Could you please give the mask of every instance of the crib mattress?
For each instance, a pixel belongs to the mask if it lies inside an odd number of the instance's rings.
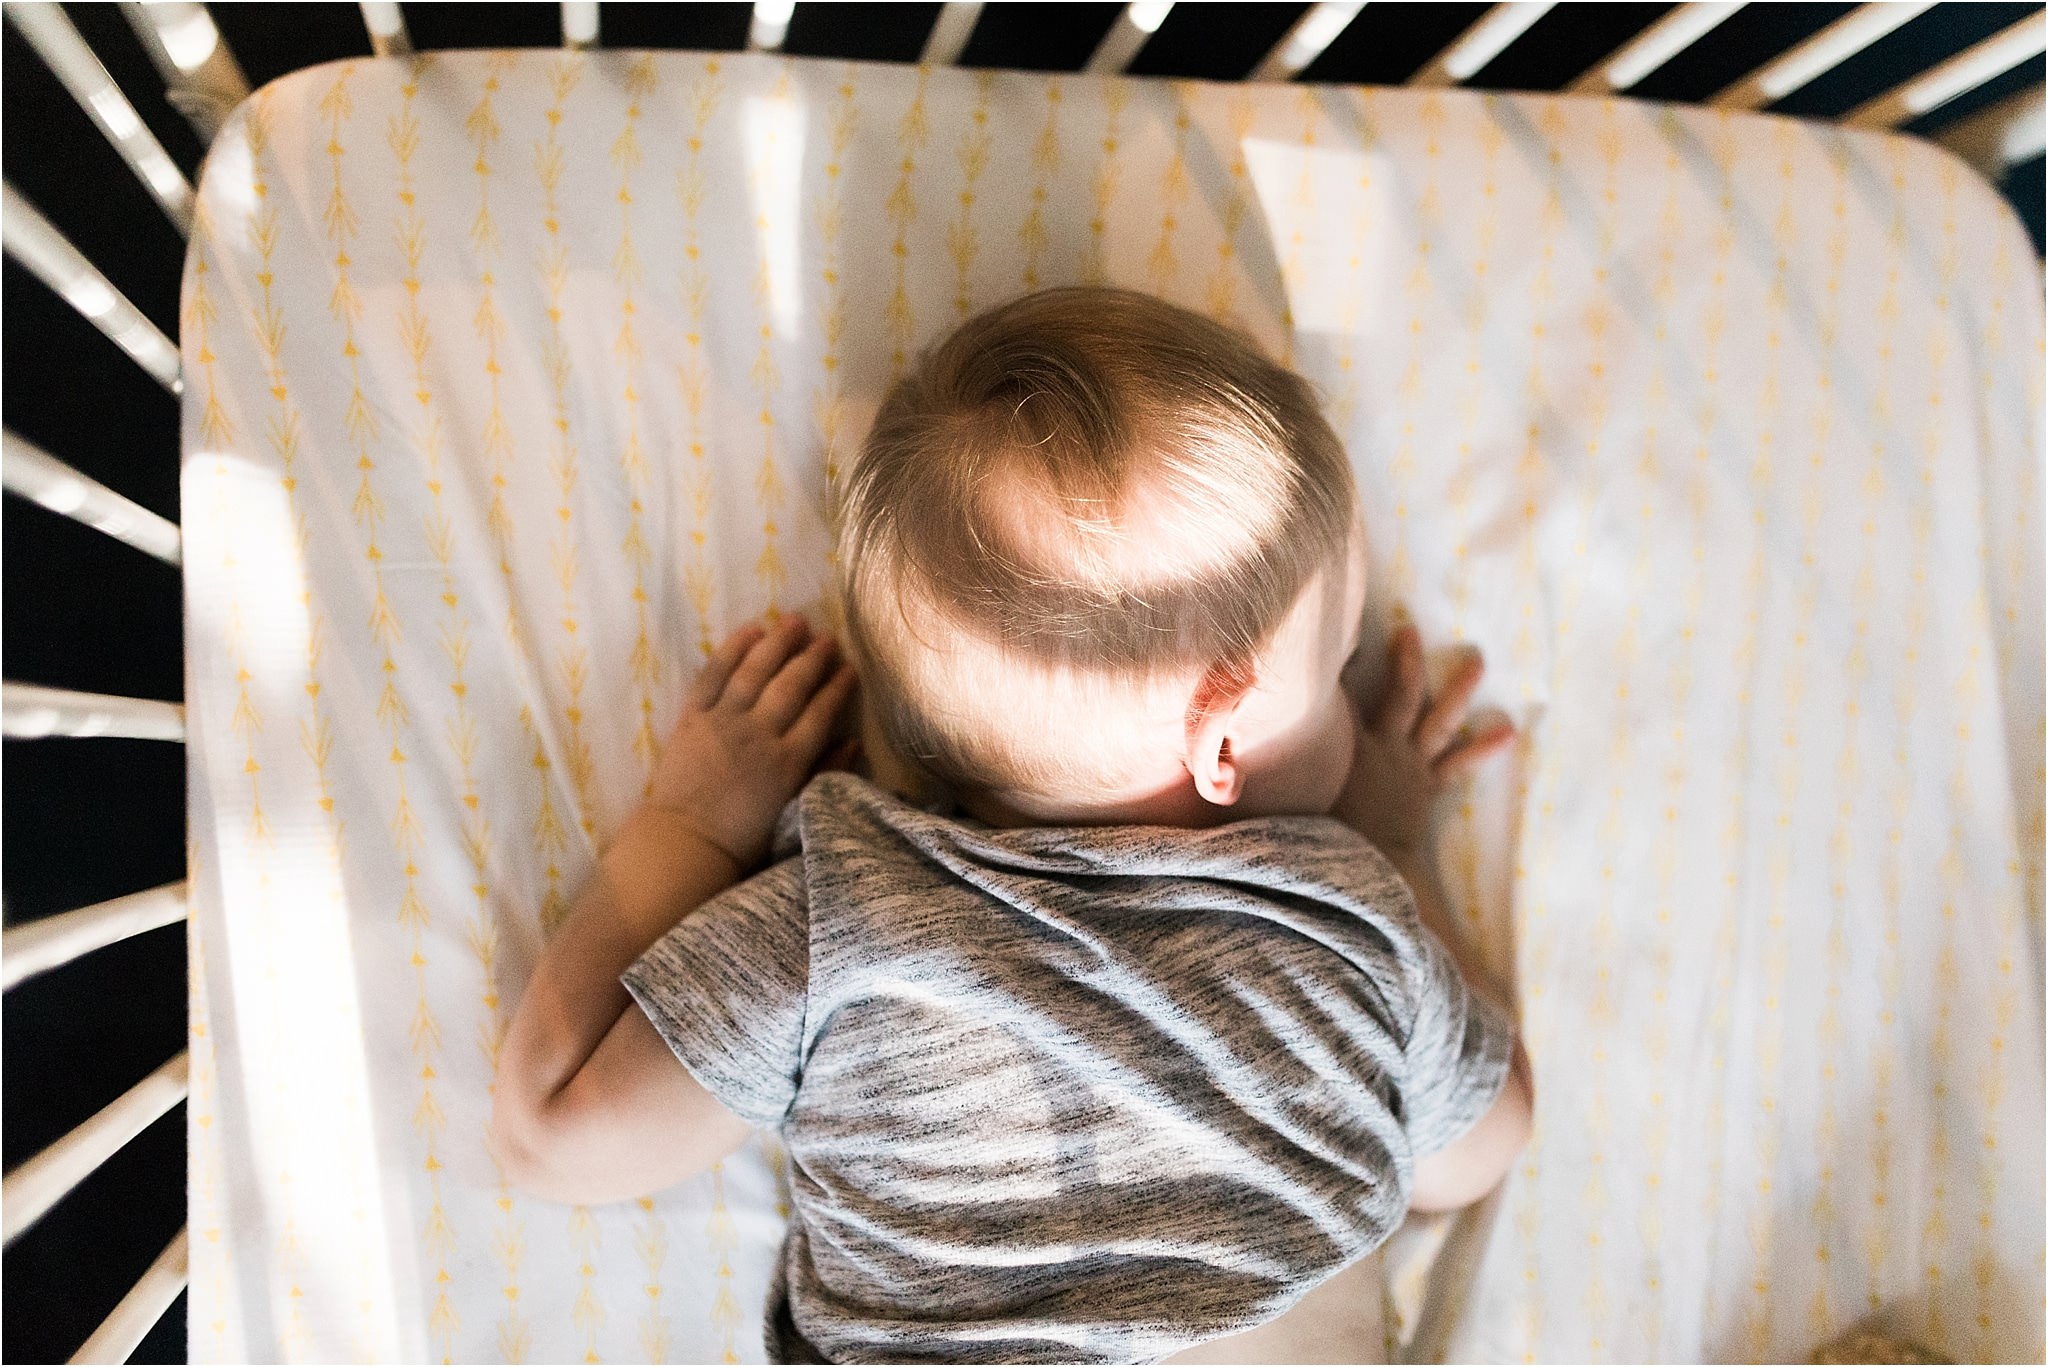
[[[562,1208],[508,1190],[482,1145],[498,1045],[537,949],[633,802],[701,652],[744,618],[816,603],[829,571],[831,491],[888,381],[953,322],[1025,288],[1083,281],[1132,285],[1236,321],[1317,383],[1357,465],[1373,543],[1372,643],[1396,611],[1488,653],[1487,699],[1521,723],[1521,748],[1447,805],[1443,863],[1465,929],[1516,987],[1539,1092],[1534,1138],[1501,1192],[1397,1298],[1459,1359],[1787,1359],[1866,1321],[1967,1359],[2043,1357],[2041,277],[2023,231],[1986,185],[1931,146],[1782,119],[1608,100],[1054,76],[683,53],[522,51],[337,64],[289,75],[237,110],[208,156],[184,285],[183,457],[192,882],[192,1360],[758,1360],[760,1307],[787,1206],[779,1149],[766,1137],[702,1179],[614,1207]]]

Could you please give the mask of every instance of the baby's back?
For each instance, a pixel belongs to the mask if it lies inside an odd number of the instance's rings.
[[[1384,1239],[1404,1216],[1413,1156],[1458,1133],[1496,1091],[1512,1036],[1500,1023],[1470,1011],[1454,968],[1417,926],[1405,886],[1369,844],[1326,818],[1269,818],[1206,830],[1120,827],[1001,830],[923,813],[848,775],[824,775],[792,805],[784,862],[690,916],[635,970],[634,993],[702,1082],[750,1120],[784,1125],[796,1197],[777,1356],[852,1360],[1142,1360],[1264,1321]],[[725,1060],[738,1039],[775,1041],[773,1059]]]

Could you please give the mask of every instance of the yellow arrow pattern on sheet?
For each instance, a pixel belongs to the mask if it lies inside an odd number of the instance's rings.
[[[714,649],[713,620],[717,605],[716,581],[711,556],[710,516],[714,505],[713,467],[706,450],[705,408],[708,377],[705,351],[706,305],[709,287],[700,234],[700,215],[707,192],[703,153],[711,120],[724,89],[720,61],[706,58],[688,97],[689,130],[683,163],[676,173],[676,190],[683,217],[683,252],[679,284],[685,322],[685,350],[676,374],[686,411],[689,459],[684,477],[690,525],[683,569],[684,591],[695,612],[697,645],[701,656],[707,659]]]
[[[345,435],[359,478],[349,511],[361,536],[373,591],[368,623],[370,649],[382,660],[375,714],[386,734],[396,796],[388,827],[405,886],[396,914],[408,937],[417,997],[408,1034],[420,1092],[411,1112],[411,1125],[423,1148],[422,1165],[430,1199],[418,1233],[424,1266],[433,1268],[426,1292],[428,1338],[442,1362],[452,1361],[460,1319],[451,1294],[449,1266],[456,1236],[442,1194],[445,1115],[434,1090],[443,1037],[428,989],[428,934],[433,918],[418,880],[424,830],[413,808],[407,770],[412,720],[399,680],[401,626],[387,594],[382,538],[387,514],[374,477],[384,435],[363,387],[362,348],[356,334],[365,308],[352,276],[363,221],[347,193],[344,164],[354,106],[349,87],[356,65],[345,63],[318,104],[327,122],[331,186],[324,218],[335,277],[329,311],[339,332],[350,394],[345,411]],[[401,89],[402,103],[388,130],[388,142],[400,169],[397,181],[400,212],[395,239],[415,280],[424,231],[412,199],[409,163],[417,148],[416,69]],[[401,328],[401,346],[423,358],[427,340],[422,323],[409,334]]]
[[[752,481],[760,520],[761,548],[754,566],[756,580],[764,596],[766,617],[777,618],[788,579],[780,548],[781,521],[788,494],[778,458],[779,448],[775,408],[781,393],[781,366],[777,356],[778,327],[795,336],[796,318],[779,316],[779,296],[797,297],[798,281],[778,274],[795,270],[795,260],[777,261],[774,247],[780,234],[796,230],[794,224],[783,224],[779,217],[795,209],[764,190],[768,169],[749,163],[750,202],[756,207],[753,240],[755,254],[754,297],[759,327],[759,346],[750,372],[759,406],[760,458]],[[784,155],[789,133],[800,130],[794,90],[785,69],[764,101],[751,107],[749,118],[759,118],[762,131],[758,144],[770,160]]]
[[[917,326],[908,286],[910,263],[909,234],[919,212],[913,183],[918,170],[917,161],[927,138],[925,93],[930,71],[920,66],[908,108],[897,125],[896,138],[899,161],[897,178],[883,208],[893,230],[892,253],[893,287],[884,311],[890,344],[890,371],[892,378],[906,371]]]
[[[1045,119],[1032,145],[1031,162],[1034,181],[1029,205],[1018,231],[1017,240],[1023,254],[1022,279],[1026,292],[1038,290],[1042,280],[1041,270],[1050,238],[1046,217],[1048,199],[1061,164],[1059,118],[1063,89],[1058,78],[1047,78],[1044,88]]]
[[[987,168],[993,144],[993,133],[989,126],[989,93],[996,76],[994,72],[982,71],[975,74],[976,99],[954,151],[961,175],[956,215],[947,228],[947,250],[956,274],[953,305],[957,321],[964,321],[973,310],[973,273],[981,242],[975,219],[977,185]]]
[[[514,55],[493,54],[483,66],[476,100],[463,120],[463,133],[474,148],[468,169],[475,178],[477,207],[465,236],[478,269],[476,310],[468,321],[483,356],[482,380],[473,382],[484,396],[484,418],[475,442],[489,472],[483,523],[506,595],[505,633],[507,655],[523,662],[528,660],[513,603],[513,530],[507,494],[514,443],[503,410],[503,369],[498,358],[506,327],[498,310],[495,275],[503,256],[491,195],[494,150],[502,134],[495,103],[502,79],[518,64]],[[444,477],[437,466],[429,475],[436,525],[430,544],[443,572],[443,651],[451,667],[448,687],[454,706],[445,726],[462,774],[461,808],[456,815],[473,878],[474,909],[465,936],[478,965],[483,1013],[476,1033],[494,1090],[508,1014],[502,1001],[499,911],[492,888],[497,850],[476,769],[481,733],[467,669],[472,646],[470,620],[452,571],[458,548],[452,521],[445,512]],[[498,1272],[494,1342],[498,1354],[508,1363],[523,1363],[531,1347],[532,1327],[522,1312],[520,1286],[526,1239],[518,1201],[494,1158],[486,1152],[495,1179],[490,1250]]]
[[[819,237],[820,278],[824,303],[820,323],[823,351],[818,391],[813,406],[824,476],[822,519],[826,528],[828,563],[836,567],[840,504],[844,464],[850,453],[842,450],[845,398],[842,347],[846,333],[846,288],[842,251],[846,212],[842,189],[845,178],[846,160],[859,126],[859,111],[856,103],[858,68],[850,63],[844,69],[831,113],[824,176],[814,209]],[[836,614],[837,597],[828,595],[825,611]],[[838,630],[836,615],[830,625]]]

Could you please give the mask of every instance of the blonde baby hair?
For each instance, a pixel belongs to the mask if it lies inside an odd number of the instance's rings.
[[[974,666],[1061,685],[1077,696],[1111,698],[1119,684],[1192,680],[1191,719],[1206,690],[1226,689],[1252,675],[1259,652],[1310,583],[1345,556],[1355,499],[1348,459],[1308,385],[1230,327],[1139,292],[1065,287],[1026,295],[966,321],[891,388],[849,473],[840,522],[840,586],[847,643],[861,666],[869,708],[892,749],[958,790],[1037,792],[1078,782],[1115,782],[1114,757],[1076,753],[1058,737],[1029,734],[976,684]]]

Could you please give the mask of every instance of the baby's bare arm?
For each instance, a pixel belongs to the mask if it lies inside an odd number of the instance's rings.
[[[625,825],[538,962],[502,1045],[494,1094],[490,1145],[510,1184],[545,1198],[580,1204],[643,1196],[705,1169],[743,1142],[751,1129],[708,1094],[679,1063],[620,983],[620,974],[686,914],[761,864],[776,815],[809,773],[853,681],[849,670],[835,669],[833,643],[793,618],[771,632],[749,627],[731,637],[698,677],[657,771],[649,798]]]
[[[1423,926],[1451,953],[1468,988],[1506,1010],[1507,998],[1452,925],[1437,866],[1432,817],[1435,800],[1451,780],[1505,749],[1515,732],[1505,720],[1461,743],[1457,741],[1471,697],[1483,675],[1483,662],[1474,654],[1434,701],[1425,699],[1421,643],[1413,627],[1405,627],[1394,637],[1392,683],[1370,720],[1359,720],[1354,768],[1334,813],[1374,842],[1410,886]],[[1424,1212],[1459,1208],[1480,1198],[1496,1186],[1529,1136],[1533,1096],[1528,1059],[1517,1039],[1509,1078],[1489,1111],[1458,1142],[1417,1162],[1410,1209]]]
[[[745,1141],[750,1127],[726,1111],[682,1068],[619,982],[619,974],[688,912],[738,879],[736,863],[659,812],[644,809],[629,820],[540,958],[503,1043],[494,1091],[491,1147],[509,1184],[536,1196],[576,1204],[622,1199],[657,1191],[709,1165]]]

